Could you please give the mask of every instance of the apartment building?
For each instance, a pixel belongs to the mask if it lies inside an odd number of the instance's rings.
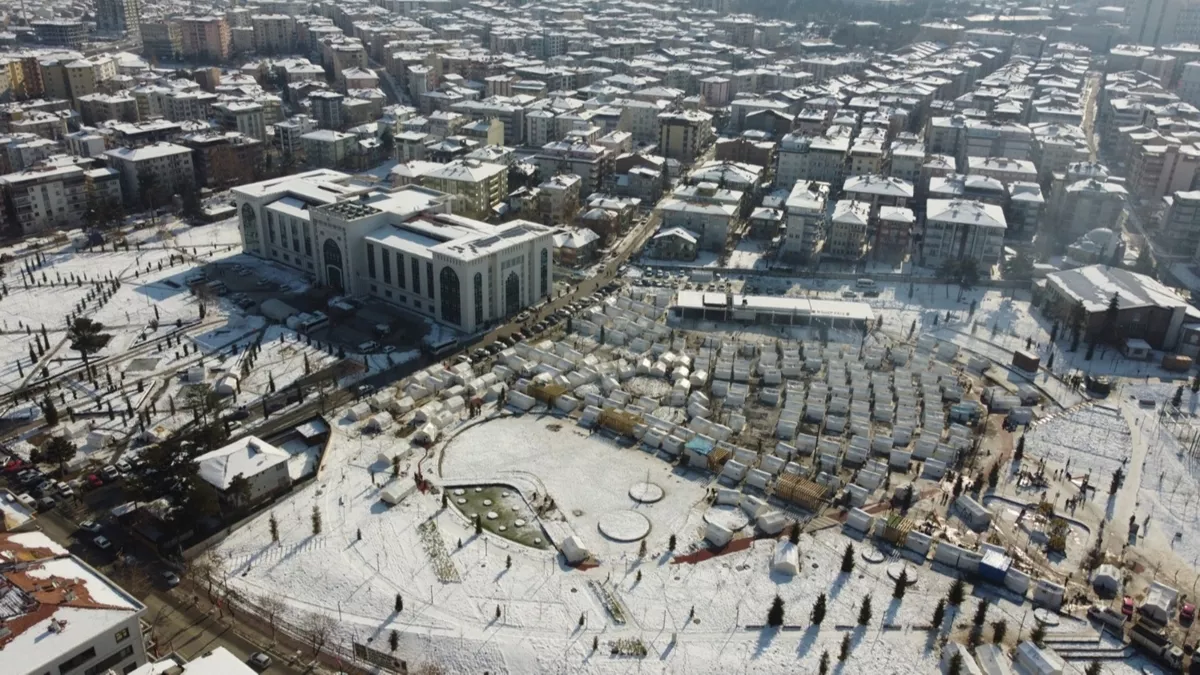
[[[786,187],[799,180],[809,180],[827,183],[836,188],[840,188],[844,179],[852,132],[850,127],[836,125],[830,127],[824,135],[816,137],[789,134],[783,137],[778,150],[775,174],[777,186]]]
[[[580,209],[581,199],[580,189],[581,179],[577,176],[569,174],[560,174],[543,181],[538,187],[536,210],[539,222],[545,225],[560,226],[573,223]]]
[[[67,62],[63,66],[65,71],[70,94],[77,101],[79,97],[100,92],[103,85],[118,75],[117,58],[111,55],[97,55]]]
[[[284,157],[298,158],[303,156],[303,148],[302,137],[318,128],[315,119],[307,115],[296,115],[288,119],[277,123],[273,125],[274,131],[273,137],[275,146]]]
[[[1010,183],[1016,181],[1038,182],[1038,170],[1032,161],[1017,160],[1003,157],[983,156],[972,156],[967,158],[967,169],[969,174],[991,177],[1003,183]]]
[[[97,30],[102,32],[125,33],[136,42],[139,40],[139,27],[141,15],[141,0],[95,0]]]
[[[825,248],[825,256],[847,260],[857,260],[863,256],[866,251],[871,207],[868,203],[844,199],[836,203],[830,221],[828,238]]]
[[[98,93],[79,97],[76,102],[84,125],[96,125],[106,121],[117,121],[129,123],[139,122],[138,101],[128,94],[106,94]]]
[[[120,199],[121,193],[117,175],[107,169],[94,169],[85,164],[63,162],[59,163],[46,163],[0,177],[0,189],[3,193],[5,206],[0,213],[1,227],[7,235],[26,235],[78,226],[82,223],[88,207],[89,194],[96,199]]]
[[[1029,125],[1034,139],[1033,160],[1038,170],[1037,181],[1044,186],[1048,186],[1055,172],[1063,171],[1072,163],[1089,161],[1090,151],[1086,136],[1079,126],[1050,123]]]
[[[493,209],[504,202],[508,195],[508,168],[503,165],[486,163],[475,160],[455,160],[427,173],[421,179],[422,185],[450,196],[452,213],[480,220],[490,220],[496,215]]]
[[[127,203],[141,204],[146,196],[143,189],[144,184],[156,193],[160,204],[168,197],[195,188],[195,176],[191,148],[166,142],[159,143],[136,148],[119,148],[107,151],[105,155],[108,165],[119,173],[123,197]]]
[[[68,19],[50,19],[31,22],[35,36],[42,45],[64,47],[72,49],[80,49],[86,41],[87,35],[87,29],[81,21]]]
[[[663,113],[657,116],[658,124],[658,142],[659,152],[662,156],[689,163],[695,160],[713,140],[712,118],[710,114],[700,111],[688,110],[684,111]]]
[[[612,153],[602,146],[562,141],[545,144],[531,160],[546,177],[561,174],[574,174],[581,178],[581,193],[587,195],[601,190],[613,172],[614,160]]]
[[[830,194],[830,184],[812,181],[797,181],[793,185],[785,202],[785,235],[781,244],[781,254],[786,258],[802,262],[815,261],[823,249],[828,229],[828,215],[827,204]]]
[[[311,167],[334,169],[348,167],[355,156],[357,137],[352,134],[340,132],[329,129],[319,129],[300,136],[303,147],[303,152],[307,165]]]
[[[234,131],[189,134],[180,139],[180,144],[191,149],[197,186],[220,190],[250,182],[260,177],[264,167],[264,143],[260,140]]]
[[[296,51],[297,39],[296,23],[295,18],[286,14],[254,14],[250,18],[253,35],[253,44],[255,52],[259,54],[289,54]]]
[[[976,261],[983,270],[1000,263],[1007,224],[1002,207],[975,201],[961,200],[929,199],[926,206],[926,214],[921,251],[924,265],[937,266],[948,260],[958,260],[967,259]]]
[[[1073,240],[1094,229],[1103,228],[1120,232],[1125,207],[1129,196],[1125,185],[1110,178],[1107,168],[1100,164],[1082,162],[1070,165],[1065,171],[1056,173],[1053,180],[1047,205],[1044,227],[1053,228],[1056,236],[1066,240]]]
[[[178,22],[170,20],[151,21],[138,24],[142,42],[142,53],[149,57],[165,60],[177,60],[182,57],[183,47],[182,28]]]
[[[231,39],[230,28],[224,16],[186,16],[179,19],[182,55],[187,58],[207,61],[220,62],[227,61],[231,53]]]
[[[1194,259],[1200,257],[1200,191],[1179,191],[1163,198],[1164,209],[1162,213],[1157,241],[1167,255],[1178,256],[1186,256]]]
[[[261,141],[266,140],[266,128],[264,111],[262,104],[242,101],[231,101],[213,105],[212,109],[221,128],[226,130],[235,131],[245,136],[257,139]]]
[[[319,128],[324,129],[341,130],[344,125],[342,113],[342,103],[345,97],[337,92],[327,91],[315,91],[308,96],[312,107],[312,116],[316,121]]]
[[[17,675],[51,673],[58,675],[90,675],[98,673],[127,673],[148,662],[140,626],[147,609],[140,601],[42,532],[0,533],[0,560],[20,562],[0,566],[5,610],[4,630],[0,636],[0,652],[5,672]]]

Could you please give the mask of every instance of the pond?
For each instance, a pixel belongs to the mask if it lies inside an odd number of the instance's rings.
[[[446,487],[448,503],[464,515],[469,521],[474,522],[476,515],[481,518],[482,528],[489,533],[532,548],[549,549],[550,544],[537,516],[516,489],[506,485],[450,485]]]

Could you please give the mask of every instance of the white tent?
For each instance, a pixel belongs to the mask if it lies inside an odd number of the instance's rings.
[[[1105,594],[1112,596],[1119,595],[1122,587],[1122,578],[1120,572],[1114,565],[1108,564],[1101,564],[1094,572],[1091,578],[1091,583],[1098,593]]]
[[[786,539],[778,541],[772,558],[772,564],[771,568],[773,572],[793,576],[799,573],[799,560],[798,547]]]
[[[355,405],[348,411],[348,415],[352,421],[362,421],[371,415],[371,406],[365,401]]]
[[[706,523],[705,538],[710,541],[713,545],[720,547],[726,545],[733,538],[733,532],[721,525],[713,522]]]
[[[398,483],[392,483],[385,488],[381,494],[381,499],[388,504],[395,505],[401,501],[405,495],[405,489]]]
[[[365,426],[368,429],[379,432],[385,431],[394,425],[394,420],[388,412],[382,412],[376,414],[369,418]]]
[[[566,559],[569,564],[577,564],[588,559],[590,555],[589,551],[582,543],[576,535],[571,535],[562,542],[561,549]]]
[[[238,377],[231,373],[226,373],[218,378],[214,385],[213,390],[215,394],[223,396],[232,395],[236,392],[238,383]]]
[[[416,431],[413,435],[413,442],[420,444],[427,445],[431,444],[436,441],[439,434],[438,428],[434,425],[430,424],[426,424]]]

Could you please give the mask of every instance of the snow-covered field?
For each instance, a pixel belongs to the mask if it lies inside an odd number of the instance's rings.
[[[801,574],[794,578],[770,572],[774,540],[762,540],[745,550],[694,564],[672,564],[662,531],[652,530],[647,558],[640,561],[631,549],[601,557],[601,566],[584,572],[564,567],[552,552],[527,548],[488,534],[479,536],[455,509],[441,509],[439,496],[412,494],[397,508],[379,502],[380,490],[393,479],[408,487],[417,455],[407,455],[400,478],[391,479],[388,456],[408,452],[407,443],[388,435],[362,437],[348,425],[336,425],[319,479],[270,511],[279,522],[280,544],[271,544],[267,512],[233,534],[215,549],[231,587],[250,599],[272,596],[286,599],[288,624],[301,627],[313,612],[338,618],[337,644],[370,642],[381,650],[391,629],[401,632],[398,654],[412,665],[430,661],[450,672],[530,673],[537,672],[623,673],[646,670],[675,673],[814,672],[823,650],[835,660],[844,633],[850,633],[854,649],[844,673],[926,673],[936,668],[936,639],[917,627],[927,624],[937,598],[945,595],[952,578],[924,566],[915,571],[917,582],[902,601],[893,601],[885,564],[859,563],[853,575],[840,575],[838,561],[849,539],[835,528],[801,538]],[[565,420],[531,416],[484,423],[465,432],[444,457],[447,474],[533,473],[564,510],[607,507],[618,495],[597,494],[645,477],[657,460],[644,453],[585,438]],[[426,521],[434,522],[461,581],[439,582],[417,528]],[[988,620],[1007,619],[1010,633],[1032,624],[1031,607],[995,597]],[[638,637],[650,651],[645,660],[609,655],[610,641]],[[785,601],[787,631],[758,630],[776,593]],[[591,584],[604,586],[623,608],[624,626],[611,619]],[[828,614],[820,630],[809,626],[808,614],[817,595],[823,592],[829,597]],[[870,594],[874,617],[867,628],[854,628],[860,602]],[[679,549],[688,548],[699,534],[680,529]],[[1114,664],[1111,673],[1137,673],[1138,664]],[[313,507],[321,512],[322,533],[312,534]],[[661,504],[675,518],[685,507]],[[394,612],[396,594],[404,598],[404,611]],[[961,612],[974,612],[975,599],[968,599]],[[565,423],[560,431],[547,431],[548,423]],[[600,652],[592,653],[592,638],[599,638]],[[1068,622],[1062,630],[1079,630],[1083,626]],[[576,528],[586,519],[568,517]],[[695,486],[673,489],[694,494]]]

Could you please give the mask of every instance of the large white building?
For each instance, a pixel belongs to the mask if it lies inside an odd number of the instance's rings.
[[[407,186],[389,193],[353,181],[350,175],[328,170],[317,170],[233,188],[245,250],[312,274],[320,284],[357,296],[371,296],[468,332],[514,314],[552,295],[553,228],[518,219],[497,226],[449,213],[449,196],[431,189]]]
[[[15,675],[86,675],[129,672],[148,662],[139,620],[147,609],[138,600],[41,532],[0,534],[0,672]]]

